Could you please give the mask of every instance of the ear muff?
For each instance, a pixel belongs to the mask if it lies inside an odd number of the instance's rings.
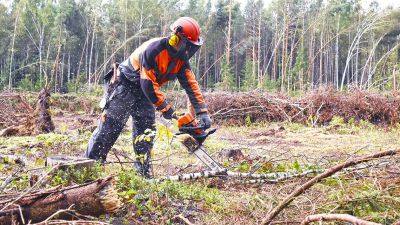
[[[168,42],[170,46],[176,46],[180,40],[179,36],[175,33],[171,34],[171,35],[168,41]]]
[[[181,26],[177,26],[175,30],[176,31],[172,33],[168,41],[169,45],[171,46],[175,46],[179,43],[180,39],[179,35],[178,35],[181,31],[182,33],[183,28]]]

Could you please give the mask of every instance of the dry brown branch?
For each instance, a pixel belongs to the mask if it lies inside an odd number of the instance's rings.
[[[391,225],[400,225],[400,220],[398,220]]]
[[[177,215],[173,218],[175,219],[179,219],[185,223],[185,224],[190,225],[196,225],[188,220],[190,219],[185,218],[182,214],[178,214],[180,215]]]
[[[95,221],[77,220],[70,221],[64,220],[54,220],[50,221],[44,222],[32,224],[30,225],[112,225],[110,224],[105,222]]]
[[[50,174],[58,167],[57,166],[53,167],[43,176],[30,188],[29,188],[22,193],[16,198],[11,200],[8,202],[3,202],[7,204],[4,205],[0,207],[2,207],[0,211],[0,213],[6,209],[10,206],[14,204],[22,198],[28,194],[37,186],[43,182],[47,177]]]
[[[301,225],[306,225],[312,222],[329,221],[339,221],[351,223],[355,225],[380,225],[377,223],[371,222],[363,220],[347,214],[315,214],[317,215],[312,215],[308,216],[302,221]]]
[[[289,121],[303,123],[308,123],[312,117],[314,125],[326,124],[330,122],[335,115],[344,118],[345,122],[352,120],[358,122],[362,120],[381,125],[396,125],[400,120],[400,98],[394,94],[389,94],[386,96],[355,90],[343,93],[335,91],[331,89],[323,89],[311,92],[302,97],[298,98],[289,97],[282,94],[271,94],[255,92],[239,93],[214,92],[205,94],[207,101],[208,109],[215,122],[221,124],[247,124],[249,117],[252,122],[279,121]],[[177,105],[183,106],[183,103]]]
[[[263,220],[263,224],[270,224],[274,218],[294,200],[294,198],[300,195],[310,188],[315,184],[319,182],[323,179],[329,177],[343,169],[361,163],[369,161],[373,159],[380,158],[386,156],[394,155],[400,153],[400,149],[395,150],[391,150],[383,151],[360,158],[347,161],[335,166],[328,170],[323,173],[316,176],[299,187],[297,188],[282,201],[274,208],[267,213]]]

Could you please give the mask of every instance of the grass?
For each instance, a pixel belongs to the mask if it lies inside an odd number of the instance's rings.
[[[52,177],[50,185],[67,185],[84,182],[109,175],[117,175],[116,185],[125,205],[124,211],[108,220],[123,220],[128,224],[132,216],[144,220],[150,219],[169,224],[177,222],[171,218],[180,213],[196,222],[204,224],[258,224],[267,211],[287,194],[305,181],[299,178],[283,184],[243,186],[220,179],[202,180],[191,183],[164,182],[159,185],[138,176],[129,164],[111,164],[104,167],[96,167],[96,171],[73,171],[61,172]],[[336,117],[327,127],[310,127],[302,124],[284,123],[247,124],[249,126],[219,126],[216,134],[212,135],[205,143],[207,149],[214,157],[223,149],[240,148],[248,158],[242,162],[233,162],[223,158],[224,166],[232,166],[232,170],[247,172],[252,170],[259,160],[261,165],[258,172],[277,172],[282,171],[301,172],[308,169],[324,168],[335,164],[353,154],[359,155],[399,147],[400,128],[382,129],[362,121],[347,123]],[[395,179],[393,184],[384,179],[379,178],[382,174],[369,174],[357,180],[347,174],[325,180],[294,201],[292,205],[282,213],[281,219],[298,220],[304,217],[302,209],[313,210],[317,213],[335,212],[352,214],[376,222],[388,224],[400,218],[399,208],[400,196],[399,182]],[[39,135],[35,137],[0,137],[0,153],[24,154],[30,159],[28,168],[43,166],[46,156],[55,154],[82,155],[92,132],[66,129],[72,124],[64,124],[55,133]],[[198,171],[206,168],[176,140],[171,138],[171,132],[159,126],[159,131],[154,148],[154,169],[156,176],[173,174],[188,165],[192,165],[186,172]],[[131,130],[126,128],[113,147],[133,156]],[[28,177],[23,175],[11,184],[14,190],[23,189],[28,186]],[[10,174],[16,166],[0,166],[5,174]],[[114,154],[109,154],[109,160],[116,161]],[[213,186],[213,182],[221,183]],[[283,130],[275,129],[282,126]]]

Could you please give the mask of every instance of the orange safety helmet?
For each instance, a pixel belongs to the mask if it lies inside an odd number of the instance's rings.
[[[176,28],[181,27],[183,32],[190,43],[197,46],[201,46],[203,43],[203,41],[200,36],[201,32],[201,31],[200,27],[197,21],[192,18],[188,17],[182,17],[178,19],[170,26],[170,28],[174,33],[178,29]]]

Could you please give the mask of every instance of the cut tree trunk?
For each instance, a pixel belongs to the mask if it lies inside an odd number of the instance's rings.
[[[0,225],[18,224],[24,224],[30,221],[34,223],[43,221],[60,210],[72,208],[71,209],[78,213],[83,215],[98,216],[108,213],[112,213],[119,209],[121,204],[113,185],[113,177],[109,177],[104,179],[99,179],[95,181],[81,185],[79,185],[35,193],[1,202],[0,203],[0,207],[4,208],[7,204],[12,203],[9,207],[0,211]],[[71,215],[66,213],[61,213],[56,217],[59,219],[71,219]]]
[[[56,167],[53,172],[52,174],[56,174],[59,170],[67,171],[68,169],[77,170],[83,170],[90,171],[94,169],[95,164],[95,160],[84,158],[68,156],[60,155],[57,155],[53,156],[47,157],[46,162],[46,166],[55,167]]]
[[[35,133],[46,133],[54,131],[55,127],[53,122],[51,118],[50,111],[49,112],[51,102],[50,98],[50,94],[49,89],[45,88],[40,91],[37,104],[36,107],[35,113],[37,120],[36,118],[35,129]]]
[[[0,131],[0,136],[24,135],[28,135],[44,133],[48,133],[54,131],[55,127],[50,114],[50,106],[51,102],[50,98],[50,94],[49,89],[45,88],[40,91],[36,105],[36,109],[34,111],[27,102],[19,95],[9,96],[10,100],[12,98],[18,101],[20,107],[24,108],[18,110],[24,110],[24,114],[17,117],[22,117],[22,119],[18,118],[19,120],[13,121],[12,125],[7,127]],[[12,120],[16,119],[15,112],[13,115],[13,110],[7,109],[2,109],[5,113],[6,118],[4,119]],[[3,107],[7,108],[12,108],[12,105],[4,105]]]

